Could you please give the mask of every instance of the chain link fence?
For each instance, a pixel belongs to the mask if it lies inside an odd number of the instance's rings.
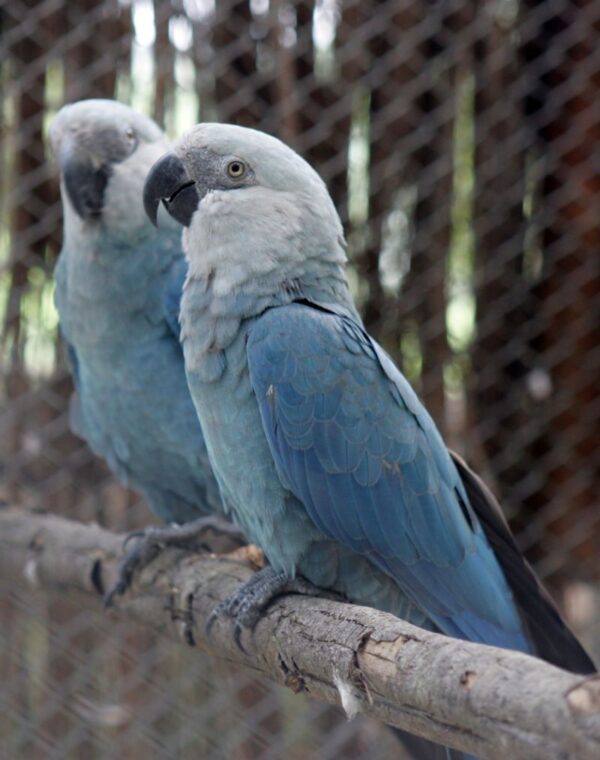
[[[155,117],[174,137],[199,120],[221,120],[259,128],[280,136],[309,160],[325,178],[346,226],[352,286],[369,329],[398,361],[436,419],[447,440],[481,472],[499,496],[522,546],[593,654],[600,655],[600,444],[600,171],[600,5],[592,0],[377,0],[301,2],[279,0],[0,0],[0,303],[1,333],[0,490],[3,501],[27,509],[42,508],[123,531],[149,523],[151,517],[138,496],[122,488],[68,427],[67,410],[71,386],[52,300],[52,271],[60,248],[61,218],[56,172],[44,135],[50,119],[62,103],[89,97],[115,97]],[[400,755],[386,729],[362,718],[348,724],[340,712],[184,651],[150,633],[62,597],[36,593],[20,578],[0,578],[0,757],[27,758],[359,758],[377,760]]]

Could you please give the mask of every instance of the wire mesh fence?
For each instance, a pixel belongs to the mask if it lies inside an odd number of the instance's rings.
[[[54,263],[60,249],[61,217],[56,172],[45,138],[47,124],[62,103],[89,97],[115,97],[154,117],[173,137],[199,120],[221,120],[259,128],[278,135],[308,159],[325,178],[347,230],[351,283],[369,330],[396,359],[429,408],[448,441],[480,471],[499,496],[520,543],[590,649],[599,655],[600,493],[600,262],[598,146],[600,142],[600,6],[592,0],[378,0],[299,2],[280,0],[0,0],[1,61],[0,280],[1,347],[0,480],[4,501],[27,508],[40,507],[122,531],[146,524],[152,519],[140,498],[121,487],[69,428],[67,412],[71,386],[52,299]],[[385,729],[367,720],[347,723],[339,712],[200,658],[193,659],[155,636],[63,598],[38,595],[18,579],[0,580],[0,653],[1,673],[0,754],[8,758],[91,757],[386,758],[399,753]]]

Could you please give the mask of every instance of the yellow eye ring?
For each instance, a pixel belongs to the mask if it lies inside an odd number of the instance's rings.
[[[230,162],[227,166],[227,172],[229,176],[233,179],[239,179],[243,177],[246,172],[246,168],[243,162],[235,160]]]

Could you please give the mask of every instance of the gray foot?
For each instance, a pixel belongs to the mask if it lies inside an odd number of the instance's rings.
[[[241,641],[241,637],[244,629],[252,631],[260,619],[264,611],[275,598],[287,593],[292,593],[313,596],[319,596],[342,601],[342,596],[321,589],[300,576],[291,578],[284,573],[277,573],[269,565],[255,573],[253,577],[226,600],[217,606],[210,616],[206,626],[206,630],[208,637],[216,620],[223,617],[231,618],[234,626],[234,639],[240,650],[246,653]]]
[[[246,543],[245,537],[233,524],[217,516],[200,518],[180,526],[150,527],[129,533],[125,539],[124,548],[133,540],[137,541],[120,563],[117,581],[104,597],[104,607],[108,608],[112,606],[116,597],[124,594],[130,586],[135,574],[143,569],[167,547],[185,549],[196,553],[209,551],[210,547],[202,541],[203,536],[210,532],[227,538],[240,546]]]

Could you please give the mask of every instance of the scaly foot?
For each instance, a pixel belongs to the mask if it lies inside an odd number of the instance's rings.
[[[212,532],[217,535],[226,537],[234,544],[241,546],[247,542],[240,530],[231,523],[217,516],[208,516],[185,524],[161,527],[152,526],[129,533],[124,542],[124,550],[131,540],[136,540],[135,546],[125,556],[120,564],[117,581],[104,597],[104,607],[108,608],[112,606],[116,597],[124,594],[131,584],[135,573],[139,572],[158,556],[163,549],[167,547],[186,549],[195,552],[203,552],[211,549],[202,540],[206,533]]]
[[[277,573],[272,567],[268,566],[259,571],[227,599],[217,606],[210,616],[206,626],[207,636],[217,619],[227,617],[232,620],[234,627],[234,639],[240,650],[246,653],[241,641],[241,637],[244,629],[253,630],[265,610],[274,599],[284,594],[289,593],[323,597],[343,602],[343,596],[319,588],[300,576],[291,578],[284,573]]]

